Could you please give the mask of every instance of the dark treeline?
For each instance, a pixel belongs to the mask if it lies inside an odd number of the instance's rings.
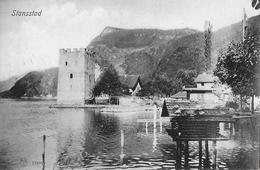
[[[143,86],[141,90],[138,94],[140,96],[170,96],[182,90],[183,86],[195,86],[194,78],[197,76],[197,72],[194,70],[188,70],[180,69],[177,73],[175,78],[171,78],[169,77],[165,74],[160,75],[156,75],[152,80],[145,84]]]

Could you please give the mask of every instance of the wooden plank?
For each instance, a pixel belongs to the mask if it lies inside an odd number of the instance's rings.
[[[191,136],[189,135],[185,135],[187,136],[183,136],[179,137],[179,139],[188,138],[186,139],[190,138],[194,138],[201,139],[206,138],[204,139],[213,138],[218,138],[215,136],[211,136],[205,137],[205,135],[201,135],[199,136],[195,135]],[[176,136],[175,138],[177,138]]]
[[[212,127],[216,128],[214,127],[219,127],[218,124],[220,123],[215,122],[217,123],[213,122],[211,122],[207,124],[203,123],[200,124],[199,122],[193,123],[185,122],[181,123],[183,122],[179,122],[178,125],[181,127],[190,127],[201,128],[210,127],[208,128]]]
[[[207,127],[209,126],[201,127],[197,127],[193,126],[195,127],[180,127],[179,128],[178,127],[179,131],[184,130],[190,131],[188,130],[193,131],[205,131],[206,128],[207,130],[208,131],[214,131],[215,129],[215,131],[219,129],[216,127]]]
[[[203,141],[207,140],[208,141],[215,141],[213,140],[220,141],[226,141],[231,139],[225,138],[180,138],[176,139],[178,138],[174,139],[173,137],[173,141],[187,141],[185,140],[194,141],[201,141],[199,140]]]
[[[229,115],[225,114],[226,115],[202,115],[190,117],[182,117],[182,118],[180,116],[176,116],[172,117],[172,122],[175,121],[179,121],[180,119],[183,119],[180,121],[184,122],[209,122],[207,121],[214,122],[233,122],[236,120],[231,116],[233,115]]]
[[[203,121],[205,120],[201,121],[203,120],[200,120],[196,121],[182,121],[184,122],[178,121],[179,124],[190,126],[189,125],[203,126],[207,126],[205,125],[210,126],[215,126],[219,124],[219,122],[215,121]]]
[[[233,116],[234,119],[248,119],[253,118],[253,116]]]
[[[153,123],[154,121],[154,119],[137,119],[137,122],[140,123],[144,123],[148,122],[149,123]],[[164,118],[162,119],[156,119],[155,123],[156,122],[170,122],[170,119],[166,119]]]
[[[191,135],[192,136],[199,136],[197,135],[201,136],[212,135],[210,136],[216,135],[214,136],[218,135],[219,135],[219,134],[215,132],[210,133],[206,133],[200,132],[202,133],[195,133],[197,132],[194,133],[190,132],[192,133],[182,132],[178,132],[181,133],[181,136],[186,135],[187,136]]]
[[[216,122],[212,122],[200,121],[182,121],[184,122],[178,121],[179,124],[183,126],[194,126],[192,125],[201,126],[216,126],[220,123]]]
[[[188,122],[235,122],[235,119],[231,118],[220,118],[222,117],[218,118],[210,117],[206,117],[204,118],[197,118],[199,119],[195,118],[188,118],[185,120],[183,121]],[[175,119],[170,120],[173,122],[174,121],[178,121]]]

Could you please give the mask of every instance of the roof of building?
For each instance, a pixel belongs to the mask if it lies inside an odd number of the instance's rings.
[[[195,82],[198,83],[204,83],[202,82],[207,83],[214,82],[215,78],[213,75],[214,74],[202,73],[204,74],[199,74],[197,78],[195,78]]]
[[[194,93],[199,92],[212,92],[213,90],[213,88],[208,87],[204,87],[190,88],[185,88],[184,86],[183,90],[185,91],[196,92]]]
[[[187,92],[185,91],[181,91],[177,93],[172,96],[172,98],[187,98]]]
[[[141,87],[142,86],[141,83],[141,79],[139,75],[119,75],[119,79],[122,84],[123,85],[124,85],[130,89],[135,89],[136,85],[137,87],[138,81]]]

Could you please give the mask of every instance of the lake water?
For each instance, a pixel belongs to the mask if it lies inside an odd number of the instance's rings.
[[[175,161],[175,142],[166,134],[165,127],[169,125],[164,122],[153,123],[155,117],[154,112],[150,110],[142,111],[131,111],[131,105],[128,111],[116,112],[105,111],[101,109],[57,109],[48,107],[56,101],[34,101],[12,100],[6,100],[0,99],[0,169],[43,169],[42,159],[43,147],[43,135],[46,135],[45,169],[133,169],[174,169]],[[240,123],[246,126],[236,132],[236,140],[217,142],[217,160],[221,168],[228,169],[249,169],[256,168],[259,161],[258,156],[258,149],[259,145],[256,133],[252,131],[249,121]],[[190,154],[191,164],[197,164],[198,156],[198,142],[190,142]],[[145,119],[153,120],[149,123],[144,123],[139,121]],[[210,154],[213,150],[210,146]],[[160,115],[156,115],[157,120]]]

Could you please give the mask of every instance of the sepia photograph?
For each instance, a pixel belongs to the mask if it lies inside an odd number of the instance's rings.
[[[260,169],[260,48],[260,0],[0,0],[0,170],[174,170],[256,170]]]

